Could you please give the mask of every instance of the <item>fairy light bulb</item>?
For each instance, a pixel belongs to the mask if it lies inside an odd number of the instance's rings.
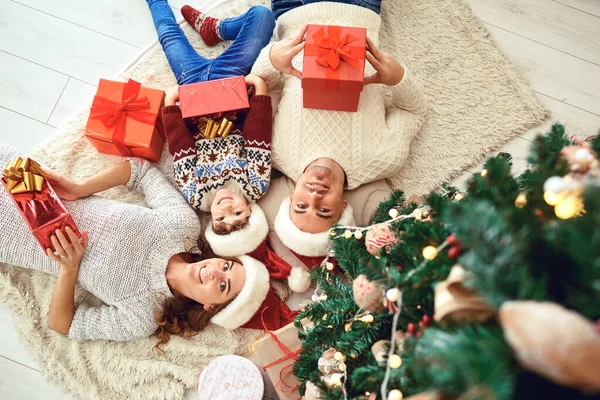
[[[424,258],[428,260],[432,260],[437,256],[438,252],[436,248],[432,246],[427,246],[423,249],[422,253]]]
[[[338,361],[344,361],[345,359],[345,357],[341,352],[337,351],[334,354],[334,359]]]
[[[554,206],[558,204],[560,200],[560,196],[556,193],[552,191],[548,190],[546,190],[543,195],[543,197],[546,203],[551,206]]]
[[[345,238],[348,239],[353,235],[352,231],[348,230],[345,230],[344,235]]]
[[[488,170],[486,169],[482,169],[480,173],[480,174],[482,177],[486,177],[488,173]]]
[[[455,201],[459,201],[463,199],[464,198],[464,194],[460,192],[457,192],[453,197],[453,198]]]
[[[363,235],[362,231],[358,230],[356,231],[355,231],[354,235],[355,239],[360,240],[363,236]]]
[[[527,198],[525,194],[523,193],[522,193],[518,195],[519,196],[515,199],[515,203],[514,203],[517,208],[522,208],[526,206],[527,202]]]
[[[367,323],[371,323],[375,320],[374,319],[373,315],[369,314],[368,314],[361,317],[360,318],[361,321]]]
[[[397,218],[399,214],[398,210],[394,208],[393,208],[389,210],[389,216],[393,219]]]
[[[400,356],[396,354],[394,354],[389,357],[388,362],[389,367],[395,369],[399,368],[402,364],[402,360]]]
[[[345,363],[341,362],[337,367],[337,369],[341,372],[345,372],[346,368],[346,367]]]
[[[326,264],[326,268],[328,271],[332,271],[334,268],[334,264],[330,262],[327,262]]]
[[[572,196],[565,199],[556,205],[554,210],[557,217],[561,219],[568,219],[573,217],[577,215],[579,211],[579,206],[577,198]]]
[[[390,301],[390,302],[394,302],[394,303],[398,301],[400,297],[401,293],[399,289],[397,288],[392,288],[386,291],[386,299]]]
[[[401,400],[403,399],[403,395],[401,391],[397,389],[393,389],[395,390],[390,391],[388,395],[387,400]]]

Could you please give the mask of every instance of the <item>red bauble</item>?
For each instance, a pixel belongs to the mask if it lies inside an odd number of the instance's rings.
[[[461,251],[459,247],[457,246],[453,246],[455,247],[451,247],[448,252],[448,257],[451,259],[455,259],[460,255]]]
[[[424,315],[422,319],[422,321],[426,324],[424,325],[429,326],[431,323],[431,317],[428,315]]]
[[[407,326],[407,330],[409,334],[415,334],[417,330],[415,324],[413,323],[409,323]]]

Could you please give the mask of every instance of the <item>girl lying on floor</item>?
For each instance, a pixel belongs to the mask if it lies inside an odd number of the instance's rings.
[[[242,327],[263,329],[263,319],[267,328],[276,329],[292,321],[294,313],[274,295],[270,282],[270,276],[284,280],[291,270],[284,265],[268,267],[248,256],[233,258],[211,258],[206,252],[199,256],[186,251],[184,244],[186,237],[200,237],[200,225],[197,215],[157,168],[145,160],[133,159],[116,165],[84,181],[77,182],[47,170],[47,177],[57,193],[63,199],[77,226],[84,230],[80,242],[69,228],[52,236],[53,247],[44,254],[5,190],[0,190],[0,212],[3,217],[0,239],[0,261],[54,274],[57,279],[49,310],[49,325],[54,330],[80,340],[106,339],[123,341],[155,334],[161,343],[166,343],[172,334],[188,336],[205,328],[209,322],[231,329]],[[149,208],[117,201],[93,195],[118,185],[126,185],[142,193]],[[100,306],[75,305],[74,297],[75,282],[104,302]],[[0,144],[0,165],[5,165],[18,154],[8,146]]]

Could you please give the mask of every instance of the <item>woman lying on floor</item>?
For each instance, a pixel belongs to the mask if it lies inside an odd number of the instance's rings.
[[[187,252],[184,246],[185,238],[200,236],[200,220],[180,194],[157,168],[145,160],[132,159],[116,165],[82,182],[76,182],[47,170],[47,177],[59,196],[67,200],[65,204],[78,227],[83,230],[81,242],[69,228],[65,232],[57,231],[52,238],[53,247],[44,254],[5,190],[0,190],[0,212],[3,216],[0,240],[0,262],[18,265],[53,274],[57,279],[49,310],[49,325],[54,330],[80,340],[108,339],[125,341],[155,334],[165,344],[173,333],[186,337],[204,329],[211,322],[229,329],[243,327],[263,329],[262,319],[269,329],[277,329],[293,320],[294,313],[275,296],[270,284],[270,275],[283,280],[291,271],[284,266],[268,267],[248,256],[229,259],[203,257]],[[126,185],[142,193],[149,208],[117,201],[93,195],[118,185]],[[75,305],[74,297],[75,282],[105,303],[99,306]],[[0,144],[0,166],[19,154],[8,146]]]

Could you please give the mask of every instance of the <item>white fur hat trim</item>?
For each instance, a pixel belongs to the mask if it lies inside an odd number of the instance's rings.
[[[281,204],[275,220],[274,228],[278,236],[284,245],[296,253],[304,256],[313,257],[326,255],[329,237],[329,232],[327,231],[315,234],[304,232],[295,226],[290,216],[290,210],[291,200],[288,196]],[[340,218],[341,219],[335,223],[343,225],[354,225],[353,211],[351,206],[347,205]]]
[[[262,209],[256,204],[251,204],[251,214],[249,218],[248,223],[243,229],[224,235],[217,235],[213,230],[212,223],[209,223],[205,231],[205,236],[211,248],[215,254],[224,257],[232,257],[237,255],[250,253],[256,249],[267,237],[269,230],[268,222]]]
[[[270,287],[269,274],[265,266],[260,262],[249,256],[238,256],[246,271],[246,281],[241,291],[235,299],[225,308],[211,318],[211,322],[227,329],[235,329],[243,325],[250,320],[259,309],[266,297]]]

